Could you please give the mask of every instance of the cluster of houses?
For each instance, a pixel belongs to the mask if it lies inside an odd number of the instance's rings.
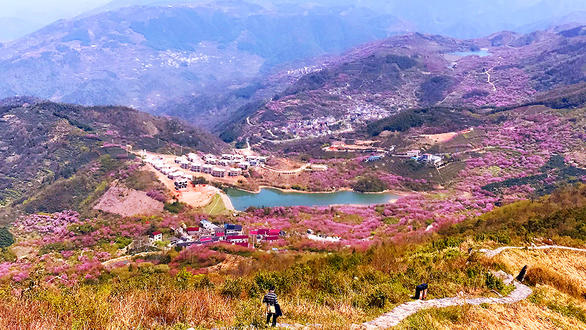
[[[258,229],[250,230],[246,233],[241,225],[227,223],[221,226],[215,224],[207,220],[201,220],[199,226],[195,227],[188,227],[184,225],[176,228],[172,228],[175,235],[170,241],[172,246],[185,247],[193,245],[203,245],[221,242],[247,247],[252,247],[263,242],[276,241],[286,233],[279,229]],[[152,233],[151,240],[155,239]],[[158,237],[161,241],[162,235]]]
[[[411,151],[407,151],[405,155],[410,158],[418,162],[423,163],[429,166],[433,166],[436,167],[441,166],[444,162],[443,158],[442,156],[425,153],[422,154],[420,150],[409,150]]]
[[[332,134],[332,127],[341,122],[333,116],[329,116],[327,117],[323,117],[295,122],[288,123],[287,125],[281,129],[285,134],[290,134],[296,137],[315,137],[324,136]]]
[[[205,155],[203,158],[193,153],[175,158],[174,162],[179,165],[180,168],[171,164],[166,163],[162,157],[149,155],[143,152],[143,160],[150,165],[173,181],[176,189],[180,190],[188,187],[189,183],[193,180],[194,176],[186,171],[209,174],[215,177],[222,178],[227,176],[232,177],[236,177],[242,175],[244,170],[266,163],[268,157],[251,155],[247,156],[232,154],[223,154],[218,157],[211,154]]]
[[[369,104],[362,104],[354,107],[348,108],[343,116],[323,116],[315,118],[289,122],[285,126],[277,128],[272,128],[278,135],[282,134],[294,138],[309,138],[325,136],[340,133],[353,131],[353,125],[361,125],[366,122],[384,118],[389,115],[389,111]]]
[[[151,165],[157,170],[169,178],[169,179],[174,180],[176,190],[177,189],[182,189],[187,188],[189,182],[193,180],[193,176],[192,175],[173,167],[168,165],[164,162],[163,158],[159,157],[145,156],[144,159],[145,162]]]
[[[175,162],[185,169],[195,172],[209,174],[215,177],[238,176],[242,175],[243,171],[256,166],[266,163],[267,157],[263,156],[249,156],[230,154],[223,154],[219,157],[211,154],[206,155],[202,158],[191,152],[190,154],[175,158]]]

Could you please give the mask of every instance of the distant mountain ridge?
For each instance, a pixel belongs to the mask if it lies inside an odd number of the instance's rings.
[[[283,90],[298,74],[274,79],[275,73],[311,68],[322,62],[321,56],[335,56],[361,44],[412,31],[423,31],[453,35],[478,35],[505,28],[525,30],[543,28],[559,20],[567,23],[585,18],[580,12],[584,5],[574,1],[552,4],[552,0],[543,0],[541,5],[549,9],[546,16],[538,4],[512,1],[487,4],[476,0],[463,5],[458,1],[429,2],[324,0],[320,1],[258,0],[239,1],[181,0],[125,1],[120,0],[70,20],[61,20],[23,38],[0,46],[0,97],[30,95],[54,101],[90,105],[125,105],[153,113],[178,116],[210,129],[223,128],[237,109],[251,102],[259,102]]]
[[[247,112],[235,117],[241,118],[240,122],[225,129],[222,135],[229,140],[240,135],[255,136],[261,139],[274,139],[280,129],[292,123],[331,116],[337,119],[347,116],[359,118],[366,113],[377,113],[381,116],[390,115],[404,109],[435,106],[449,107],[492,108],[503,107],[532,102],[555,90],[586,82],[586,27],[580,26],[565,30],[552,30],[521,34],[506,32],[497,33],[484,38],[469,40],[462,40],[435,35],[413,34],[395,37],[361,46],[328,63],[323,69],[305,75],[265,104],[255,108],[246,108]],[[277,139],[289,139],[293,137],[286,134]]]
[[[73,20],[61,20],[19,40],[9,43],[0,49],[0,98],[18,95],[31,95],[55,101],[89,105],[125,105],[159,113],[159,107],[179,97],[204,95],[240,88],[267,72],[276,65],[305,59],[320,55],[341,52],[348,48],[361,43],[386,37],[393,33],[391,27],[397,20],[391,16],[369,11],[354,14],[351,8],[331,8],[317,7],[307,10],[270,10],[243,2],[227,2],[208,6],[136,6],[123,8]]]

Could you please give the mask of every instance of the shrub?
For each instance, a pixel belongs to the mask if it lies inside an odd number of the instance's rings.
[[[240,297],[244,289],[244,284],[241,278],[227,278],[224,282],[224,283],[220,290],[220,293],[225,296],[229,297],[236,298]]]
[[[485,284],[487,288],[494,290],[500,291],[504,289],[504,284],[502,280],[491,273],[487,272],[485,276]]]
[[[7,228],[3,227],[1,228],[0,229],[0,248],[4,248],[9,246],[13,244],[14,242],[14,238],[12,234]]]
[[[254,329],[265,328],[266,326],[265,321],[264,305],[260,304],[257,300],[250,299],[239,302],[237,310],[234,327],[237,329],[246,329],[250,328]]]
[[[164,203],[167,199],[164,193],[158,190],[154,189],[147,191],[147,196],[156,200]]]
[[[362,177],[359,177],[357,181],[352,185],[352,189],[358,192],[379,192],[384,191],[387,187],[386,183],[377,177],[371,176],[366,176]]]
[[[178,201],[174,201],[173,203],[165,203],[164,205],[164,209],[169,212],[174,213],[180,213],[184,208],[185,206],[186,205]]]
[[[209,183],[208,180],[203,177],[195,177],[192,182],[195,185],[203,184],[207,184]]]
[[[380,289],[381,288],[376,288],[375,291],[369,294],[367,300],[368,306],[372,308],[384,308],[388,298],[387,294]]]
[[[121,249],[127,246],[131,243],[132,243],[132,239],[128,237],[123,236],[119,236],[115,238],[116,247],[119,249]]]

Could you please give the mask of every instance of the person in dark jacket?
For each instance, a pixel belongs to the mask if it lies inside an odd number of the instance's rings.
[[[275,290],[274,286],[271,286],[268,293],[264,296],[263,301],[267,307],[267,321],[266,319],[267,326],[269,325],[272,317],[272,327],[275,327],[277,322],[277,317],[282,315],[281,309],[277,299],[277,296],[274,291]]]

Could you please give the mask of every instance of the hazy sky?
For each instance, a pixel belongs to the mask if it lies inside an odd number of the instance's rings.
[[[9,41],[34,31],[57,20],[65,18],[71,18],[87,11],[103,5],[112,0],[0,0],[0,42]]]
[[[583,12],[582,17],[586,17],[586,0],[249,0],[247,1],[265,4],[270,3],[297,2],[329,4],[357,4],[376,10],[381,10],[416,23],[418,28],[424,32],[441,33],[447,32],[437,27],[444,23],[455,24],[462,20],[479,19],[481,24],[490,25],[490,29],[482,29],[494,32],[504,29],[516,28],[517,20],[525,24],[567,14],[577,10]],[[37,30],[59,19],[70,18],[112,2],[112,0],[0,0],[0,42],[10,41]],[[156,2],[154,0],[116,0],[117,4],[142,3]],[[182,1],[205,2],[214,0],[184,0]],[[426,15],[431,13],[435,15]]]
[[[0,0],[0,17],[11,17],[25,19],[28,15],[39,16],[44,16],[49,19],[60,18],[64,18],[74,16],[88,10],[110,2],[112,0]]]

